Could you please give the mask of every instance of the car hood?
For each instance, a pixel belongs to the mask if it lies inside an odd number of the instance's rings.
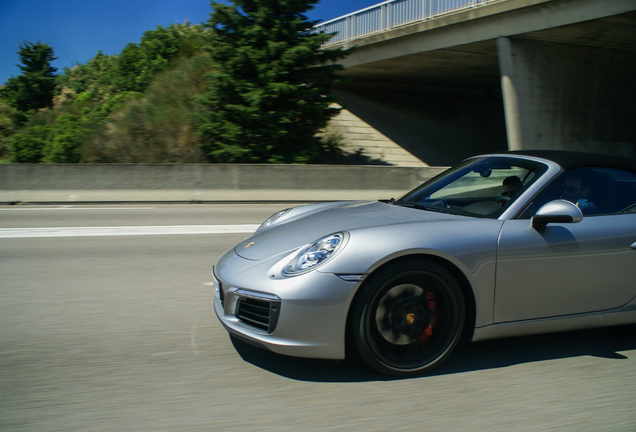
[[[342,204],[319,206],[313,211],[302,212],[298,217],[292,216],[285,221],[257,233],[246,239],[235,246],[235,253],[246,259],[253,260],[260,260],[284,253],[288,253],[332,233],[379,226],[385,227],[389,225],[431,221],[465,219],[464,217],[409,208],[378,202],[351,202]]]

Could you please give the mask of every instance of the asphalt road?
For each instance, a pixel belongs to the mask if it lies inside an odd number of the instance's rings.
[[[491,341],[461,346],[451,359],[432,375],[407,379],[392,379],[380,376],[363,366],[344,362],[287,358],[232,342],[214,316],[209,270],[216,258],[264,219],[285,205],[225,205],[0,207],[0,431],[12,431],[382,431],[636,431],[636,326]]]

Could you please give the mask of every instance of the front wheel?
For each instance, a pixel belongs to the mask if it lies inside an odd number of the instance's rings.
[[[465,307],[460,287],[451,273],[442,266],[434,262],[418,260],[408,260],[389,266],[370,276],[354,306],[352,318],[353,339],[359,353],[369,365],[380,372],[393,375],[409,375],[418,374],[429,370],[441,363],[452,351],[458,343],[464,323]]]

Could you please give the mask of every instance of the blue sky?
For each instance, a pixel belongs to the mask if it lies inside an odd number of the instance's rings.
[[[61,73],[65,67],[86,63],[100,50],[106,54],[118,54],[130,42],[137,43],[145,31],[161,26],[189,21],[194,24],[206,22],[212,9],[208,0],[4,0],[0,0],[0,85],[6,82],[10,77],[19,75],[20,71],[16,64],[20,63],[17,53],[20,44],[25,41],[46,43],[52,47],[57,58],[53,65]],[[381,0],[322,0],[307,14],[310,19],[325,21],[382,2]]]

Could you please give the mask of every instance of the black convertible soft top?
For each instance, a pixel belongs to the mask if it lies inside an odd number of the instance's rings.
[[[636,172],[636,159],[627,158],[605,154],[598,154],[574,151],[556,150],[522,150],[518,151],[511,151],[503,154],[524,155],[546,159],[556,162],[565,170],[583,167],[591,166],[622,169],[634,172]]]

